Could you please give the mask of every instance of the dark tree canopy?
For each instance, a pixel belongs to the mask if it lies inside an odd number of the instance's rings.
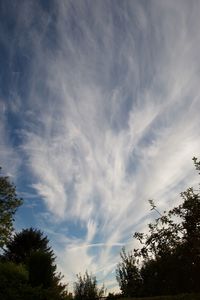
[[[12,184],[7,176],[2,176],[1,173],[1,167],[0,170],[0,246],[2,249],[9,240],[10,239],[13,228],[14,215],[18,207],[22,204],[22,200],[18,197],[16,192],[16,188],[13,183]]]
[[[51,287],[53,284],[53,279],[55,275],[56,266],[52,263],[51,254],[40,251],[37,251],[32,253],[29,259],[28,267],[29,275],[29,279],[31,286],[35,287],[36,286],[41,286],[45,288]]]
[[[20,232],[15,234],[12,238],[10,242],[7,243],[7,247],[5,251],[5,256],[7,259],[17,263],[23,263],[27,264],[31,254],[37,251],[42,251],[42,252],[50,254],[52,261],[56,260],[55,259],[53,252],[53,251],[49,245],[48,246],[49,241],[47,237],[43,235],[43,233],[39,230],[31,228],[27,228],[29,229],[24,229]]]

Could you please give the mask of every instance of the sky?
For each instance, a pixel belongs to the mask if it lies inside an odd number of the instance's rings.
[[[197,184],[198,178],[193,166],[192,156],[200,157],[200,21],[200,1],[192,0],[71,0],[0,0],[0,164],[16,185],[18,193],[24,199],[24,203],[15,216],[15,227],[17,231],[31,226],[42,230],[48,237],[57,257],[58,270],[62,272],[71,289],[77,273],[83,273],[87,270],[96,276],[99,283],[104,283],[108,291],[117,291],[115,276],[116,265],[120,260],[119,253],[124,245],[128,251],[137,244],[133,239],[134,231],[145,231],[147,225],[155,216],[149,209],[148,199],[153,199],[161,211],[171,208],[181,202],[180,193],[190,186]]]

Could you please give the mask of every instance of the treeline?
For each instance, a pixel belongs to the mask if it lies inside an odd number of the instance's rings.
[[[134,237],[140,242],[141,247],[128,252],[122,248],[121,257],[121,261],[118,265],[116,271],[116,276],[121,292],[120,294],[109,294],[107,298],[112,299],[123,297],[139,297],[165,295],[172,295],[186,293],[200,293],[200,188],[196,190],[190,187],[185,192],[181,193],[182,204],[164,213],[160,213],[152,200],[150,200],[151,209],[155,211],[158,215],[154,222],[148,224],[148,234],[135,232]],[[56,270],[55,256],[53,250],[49,245],[49,240],[40,230],[32,228],[23,229],[20,233],[15,233],[13,227],[14,215],[17,209],[23,202],[17,195],[15,186],[11,183],[8,177],[4,176],[0,173],[0,278],[0,299],[9,300],[67,300],[71,299],[80,300],[89,300],[98,299],[105,295],[105,291],[104,286],[98,289],[96,277],[88,274],[87,272],[83,275],[77,275],[77,280],[74,284],[74,295],[68,292],[67,285],[62,283],[62,276]],[[196,169],[200,172],[200,162],[195,158],[193,158]]]
[[[117,265],[116,277],[123,296],[128,297],[133,297],[165,295],[172,295],[184,293],[200,293],[200,187],[196,190],[191,187],[181,194],[182,200],[182,204],[164,213],[160,213],[152,200],[149,201],[152,209],[158,214],[158,218],[153,222],[148,225],[148,234],[135,232],[134,236],[141,244],[140,249],[134,249],[127,253],[124,248],[121,253],[121,262]],[[196,158],[192,158],[197,171],[200,171],[200,163]]]

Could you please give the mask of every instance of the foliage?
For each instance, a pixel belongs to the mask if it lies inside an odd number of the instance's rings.
[[[22,292],[28,281],[28,274],[24,267],[21,265],[17,265],[11,262],[0,262],[0,299],[8,300],[13,299],[20,300],[21,298]]]
[[[12,262],[0,262],[0,299],[7,300],[36,300],[34,299],[41,300],[65,300],[69,299],[66,292],[62,294],[58,293],[58,290],[53,287],[43,288],[45,287],[39,286],[34,287],[30,285],[29,279],[28,272],[24,266],[20,264],[16,264]]]
[[[55,274],[56,266],[52,264],[52,262],[50,254],[40,251],[36,251],[38,252],[33,252],[30,257],[28,265],[29,277],[29,281],[31,285],[31,286],[35,287],[36,286],[41,286],[45,288],[51,287],[53,284],[53,279]]]
[[[116,271],[116,278],[118,282],[123,295],[126,296],[135,296],[139,295],[139,293],[141,285],[141,278],[139,270],[136,263],[136,259],[133,252],[126,253],[125,248],[123,248],[120,254],[121,258],[121,262],[118,265]]]
[[[142,297],[132,298],[120,298],[120,300],[150,300],[200,300],[200,294],[196,294],[192,293],[193,294],[183,294],[171,296],[172,295],[168,296],[162,296],[148,297],[140,298]]]
[[[39,250],[41,251],[36,251],[31,253],[28,263],[29,282],[32,287],[41,287],[43,292],[49,300],[50,299],[56,299],[56,300],[69,298],[69,295],[67,291],[67,285],[61,283],[62,277],[61,275],[56,273],[56,266],[54,263],[54,256],[52,259],[52,251],[48,251],[46,252]]]
[[[4,251],[5,252],[4,257],[6,261],[11,261],[17,264],[23,264],[28,272],[28,282],[22,291],[26,294],[26,299],[33,299],[49,299],[56,300],[67,299],[66,297],[68,294],[66,290],[66,285],[60,283],[62,278],[60,274],[56,274],[55,256],[50,246],[48,245],[49,241],[45,235],[39,230],[28,228],[30,229],[25,229],[20,232],[15,234],[9,243]]]
[[[122,295],[118,293],[117,294],[115,293],[111,293],[109,292],[108,296],[105,298],[108,300],[121,299]]]
[[[34,262],[36,263],[37,269],[32,270],[28,270],[25,266],[11,262],[0,262],[0,299],[9,300],[48,300],[68,300],[72,298],[66,289],[66,286],[59,283],[61,278],[57,275],[53,274],[52,278],[52,272],[48,273],[43,271],[50,269],[48,263],[45,265],[43,260],[39,260],[38,262],[34,253]],[[36,279],[36,275],[38,275],[38,280]],[[45,257],[49,254],[45,253]],[[37,264],[40,261],[41,265]],[[40,259],[41,259],[42,255],[41,254]]]
[[[8,177],[0,176],[0,246],[3,251],[0,257],[0,299],[9,300],[63,300],[72,299],[72,295],[68,293],[66,288],[67,286],[61,283],[62,276],[56,273],[55,256],[49,244],[49,240],[43,234],[40,230],[32,229],[34,228],[25,229],[18,233],[12,235],[13,229],[14,214],[18,206],[22,204],[22,200],[17,197],[16,191],[16,187],[10,182]]]
[[[156,211],[160,216],[147,226],[149,230],[147,234],[135,232],[134,236],[141,244],[141,248],[133,250],[132,254],[126,254],[124,249],[121,264],[117,269],[117,278],[121,289],[124,295],[129,282],[130,284],[130,290],[136,288],[137,286],[133,279],[141,278],[141,289],[134,295],[149,296],[195,292],[200,292],[200,286],[199,282],[200,274],[200,191],[190,187],[185,191],[181,195],[183,201],[182,204],[162,214],[158,211],[152,199],[150,201],[151,209]],[[196,170],[200,172],[200,162],[195,158],[193,158]],[[134,264],[138,259],[141,262],[139,270]],[[133,265],[132,270],[129,266]]]
[[[98,289],[96,277],[88,274],[87,270],[83,276],[79,275],[81,274],[77,275],[77,282],[74,283],[74,299],[77,300],[93,300],[103,296],[105,292],[104,286]]]
[[[2,176],[0,173],[0,246],[2,249],[7,242],[8,242],[10,237],[13,230],[13,221],[14,221],[13,217],[17,209],[22,203],[22,199],[18,198],[16,191],[16,187],[12,184],[7,176]],[[1,173],[1,169],[0,167],[0,171]]]
[[[43,233],[39,230],[31,228],[27,228],[29,229],[24,229],[20,232],[15,234],[9,242],[7,243],[5,253],[5,257],[9,260],[13,261],[17,263],[21,263],[28,264],[29,259],[32,253],[37,251],[41,251],[45,253],[49,253],[51,257],[52,263],[55,259],[55,258],[52,250],[50,246],[48,246],[49,241],[46,236],[43,236]]]

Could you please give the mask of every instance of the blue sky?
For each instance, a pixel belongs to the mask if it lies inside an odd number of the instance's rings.
[[[17,229],[33,226],[42,230],[49,237],[57,257],[58,268],[65,276],[71,287],[76,274],[87,270],[96,275],[99,282],[104,282],[108,290],[116,290],[115,272],[116,264],[119,260],[119,252],[124,244],[129,250],[136,244],[131,235],[137,230],[146,231],[146,225],[154,216],[149,212],[148,199],[154,198],[160,209],[169,209],[180,202],[179,193],[188,186],[197,184],[197,177],[192,164],[192,157],[200,153],[200,58],[200,1],[131,0],[47,1],[17,1],[5,0],[0,3],[0,163],[5,173],[11,176],[17,186],[18,192],[24,199],[24,204],[17,213],[15,225]]]

